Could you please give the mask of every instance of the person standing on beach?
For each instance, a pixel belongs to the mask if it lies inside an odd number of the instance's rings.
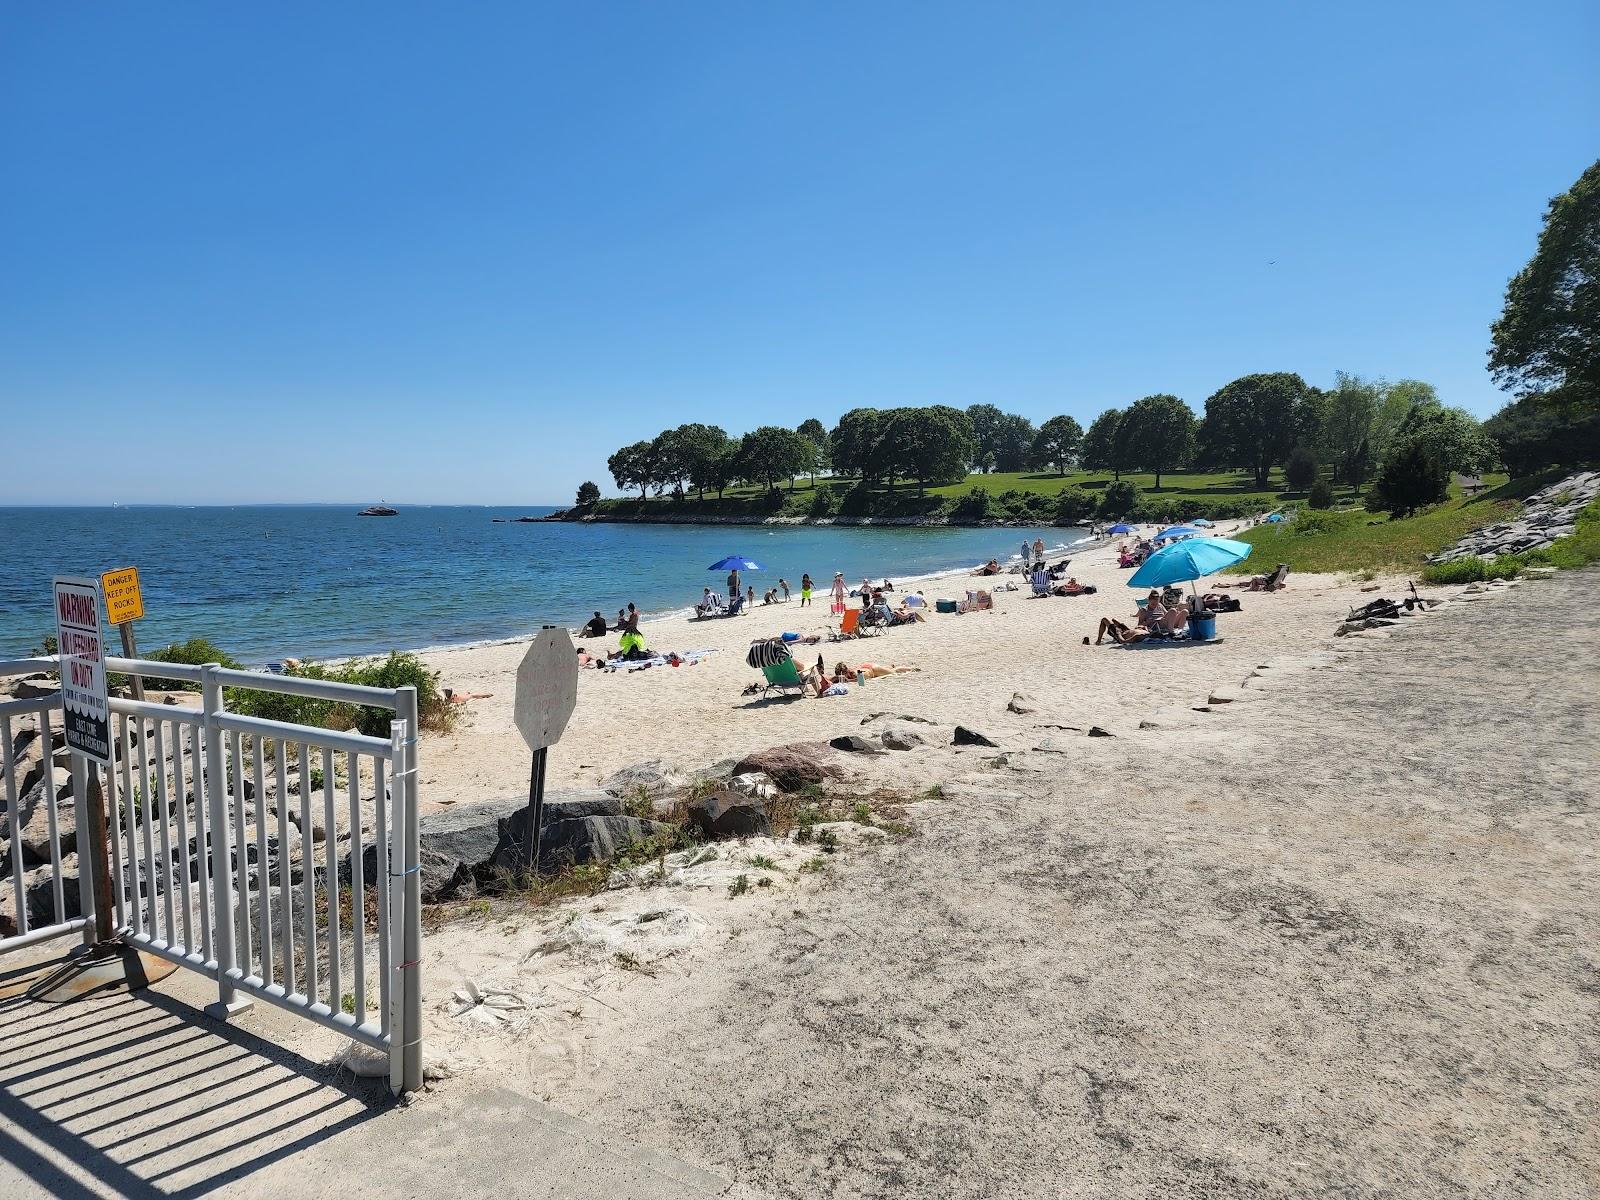
[[[790,598],[790,587],[785,578],[780,578],[778,582],[782,595],[783,602],[787,603]]]
[[[1036,536],[1032,548],[1035,562],[1042,562],[1045,555],[1045,545],[1041,538]]]
[[[1031,560],[1030,555],[1030,545],[1025,537],[1021,544],[1020,557],[1024,567],[1028,566]]]
[[[737,598],[741,590],[740,583],[740,579],[737,568],[732,568],[727,578],[727,582],[728,594],[731,601]]]
[[[845,608],[846,588],[842,571],[837,571],[833,580],[832,587],[833,611],[838,612],[843,612]]]
[[[803,573],[801,583],[801,607],[806,607],[810,606],[813,588],[813,583],[808,573]]]

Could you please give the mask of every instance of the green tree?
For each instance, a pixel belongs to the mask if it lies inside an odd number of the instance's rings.
[[[884,417],[880,410],[869,408],[856,408],[843,414],[830,436],[830,447],[835,473],[860,476],[865,480],[871,481],[873,453]]]
[[[813,446],[813,454],[807,468],[814,486],[817,471],[827,470],[829,464],[829,433],[818,418],[811,418],[802,422],[797,428],[796,432]]]
[[[1310,487],[1307,500],[1308,507],[1312,509],[1325,510],[1332,507],[1333,499],[1333,492],[1330,483],[1326,480],[1318,478]]]
[[[719,457],[726,452],[730,439],[722,427],[697,423],[690,423],[679,426],[668,435],[670,451],[674,458],[679,479],[687,479],[702,500],[706,488],[714,486],[715,466]]]
[[[1405,417],[1396,436],[1396,443],[1414,438],[1425,441],[1446,472],[1476,473],[1491,469],[1497,464],[1496,448],[1477,420],[1463,409],[1432,403],[1415,405]]]
[[[995,469],[1006,472],[1022,471],[1027,465],[1036,437],[1036,431],[1031,421],[1017,414],[1002,413],[993,432],[993,452],[995,456]]]
[[[1382,391],[1369,433],[1369,452],[1372,461],[1380,463],[1386,458],[1392,443],[1411,410],[1418,406],[1439,403],[1436,390],[1432,385],[1420,380],[1407,379],[1382,385]]]
[[[1067,414],[1050,418],[1038,430],[1031,449],[1031,457],[1037,464],[1054,467],[1059,475],[1064,476],[1069,468],[1076,460],[1084,435],[1082,428],[1076,419]]]
[[[1207,436],[1232,465],[1245,466],[1252,470],[1257,488],[1265,488],[1271,468],[1284,462],[1294,443],[1309,389],[1299,374],[1278,372],[1248,375],[1227,384],[1206,400]]]
[[[1115,479],[1119,479],[1123,464],[1120,457],[1116,433],[1121,414],[1119,410],[1112,408],[1103,412],[1094,419],[1084,436],[1080,451],[1080,462],[1086,468],[1092,470],[1111,470]]]
[[[985,456],[992,454],[998,463],[999,456],[996,445],[996,430],[1005,414],[995,405],[988,403],[978,403],[968,406],[965,411],[973,430],[975,446],[973,466],[980,469]]]
[[[1156,394],[1139,399],[1123,414],[1118,424],[1117,440],[1122,443],[1128,463],[1155,474],[1154,487],[1160,490],[1162,473],[1183,468],[1193,456],[1197,423],[1194,414],[1182,400],[1171,394]]]
[[[1502,314],[1492,327],[1488,367],[1498,385],[1522,397],[1541,396],[1563,414],[1600,412],[1600,164],[1599,160],[1584,171],[1570,189],[1549,201],[1533,258],[1508,284]]]
[[[1336,385],[1330,394],[1321,444],[1332,466],[1334,480],[1355,487],[1364,482],[1369,464],[1369,435],[1384,388],[1383,383],[1365,380],[1339,371],[1336,375]]]
[[[621,448],[608,458],[607,466],[615,481],[618,488],[625,491],[636,486],[641,489],[641,499],[647,498],[647,489],[655,480],[653,461],[652,442],[641,441]]]
[[[1297,445],[1289,454],[1285,467],[1285,481],[1290,490],[1308,492],[1317,481],[1319,476],[1319,467],[1315,457],[1309,448],[1303,445]]]
[[[1424,432],[1410,430],[1396,435],[1369,491],[1366,502],[1369,509],[1388,512],[1395,517],[1409,517],[1420,508],[1445,500],[1448,491],[1449,473],[1435,447]]]
[[[579,485],[576,495],[576,506],[585,507],[595,504],[601,496],[600,488],[592,481],[586,481]]]
[[[901,408],[890,411],[879,441],[879,452],[892,478],[897,469],[917,481],[920,494],[930,482],[943,482],[962,478],[974,454],[975,440],[970,420],[964,412],[948,406],[936,405],[922,408]]]
[[[723,498],[724,490],[740,477],[742,442],[728,437],[714,454],[703,464],[702,487],[714,489],[719,500]]]
[[[794,431],[782,427],[764,426],[743,435],[738,460],[738,470],[745,478],[763,481],[768,491],[774,489],[776,480],[793,476],[803,470],[811,452],[811,444]]]
[[[1600,460],[1600,413],[1568,417],[1557,411],[1541,395],[1531,395],[1507,404],[1483,424],[1483,431],[1495,444],[1504,467],[1515,477],[1527,476],[1549,466],[1570,466]]]

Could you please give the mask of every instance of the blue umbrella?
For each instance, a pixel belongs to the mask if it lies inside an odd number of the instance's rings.
[[[712,564],[707,569],[713,571],[731,570],[752,571],[758,571],[763,569],[758,563],[742,556],[732,555],[723,558]]]
[[[1134,532],[1134,527],[1125,523],[1120,523],[1110,527],[1107,531],[1109,535],[1126,535]]]
[[[1157,542],[1198,534],[1199,530],[1193,527],[1180,525],[1168,528],[1158,533],[1153,540]]]
[[[1276,523],[1280,522],[1284,519],[1283,514],[1276,512],[1269,514],[1266,518],[1267,523]]]
[[[1213,522],[1207,519],[1200,518],[1195,520],[1191,523],[1197,527],[1209,528],[1213,526]]]
[[[1154,588],[1176,583],[1190,581],[1212,574],[1247,558],[1253,549],[1248,543],[1220,538],[1206,538],[1178,542],[1156,551],[1139,568],[1127,582],[1129,587]]]

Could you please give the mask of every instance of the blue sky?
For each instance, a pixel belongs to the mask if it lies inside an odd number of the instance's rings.
[[[0,467],[0,503],[60,502],[68,471],[81,501],[565,502],[585,477],[613,490],[603,464],[612,448],[688,419],[742,430],[870,405],[992,402],[1040,421],[1171,390],[1193,405],[1240,373],[1289,369],[1327,385],[1336,369],[1433,381],[1445,399],[1486,415],[1502,402],[1483,368],[1488,329],[1508,278],[1531,254],[1543,207],[1600,153],[1600,7],[1587,3],[1363,5],[784,4],[427,5],[391,1],[364,5],[11,5],[0,17],[0,406],[7,435],[40,452]]]

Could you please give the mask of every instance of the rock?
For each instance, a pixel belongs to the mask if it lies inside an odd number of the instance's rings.
[[[643,793],[652,799],[673,790],[679,785],[678,777],[659,760],[651,760],[626,767],[607,778],[602,785],[603,791],[620,798],[627,798]]]
[[[838,768],[820,761],[820,755],[826,752],[826,745],[819,743],[797,743],[772,748],[747,755],[733,767],[733,775],[757,772],[767,774],[784,792],[794,792],[812,784],[819,785],[828,779],[841,777],[842,773]]]
[[[952,744],[957,746],[968,745],[990,747],[997,747],[997,743],[981,733],[963,726],[957,725],[954,731]]]
[[[1116,736],[1109,731],[1097,725],[1092,725],[1087,733],[1089,737],[1113,737]]]
[[[830,740],[829,744],[832,748],[847,752],[874,754],[880,754],[885,753],[881,747],[864,737],[857,735],[841,735]]]
[[[1021,715],[1033,714],[1037,711],[1035,699],[1026,693],[1014,692],[1006,707],[1010,712]]]
[[[23,892],[30,930],[40,928],[56,923],[51,866],[45,865],[26,871],[23,876]],[[80,915],[78,867],[76,854],[67,854],[62,857],[63,919],[69,920]],[[11,937],[19,933],[15,891],[8,878],[0,892],[0,937]]]
[[[592,816],[623,816],[622,802],[618,797],[598,789],[574,789],[569,791],[547,792],[543,812],[543,822],[547,824],[556,821]]]
[[[924,739],[921,735],[910,729],[902,726],[896,726],[886,730],[879,736],[884,747],[889,750],[908,751],[924,743]]]
[[[673,829],[668,823],[626,816],[596,815],[547,823],[541,828],[538,869],[542,873],[550,873],[565,866],[610,860],[625,846]],[[529,821],[526,806],[521,811],[506,820],[504,836],[490,863],[490,870],[517,873],[525,871],[529,865]]]
[[[730,782],[731,789],[741,795],[763,801],[775,799],[779,796],[779,789],[773,780],[763,773],[756,772],[733,776]]]
[[[893,718],[899,721],[931,725],[938,723],[927,718],[909,714],[896,714],[884,711],[871,713],[859,722],[863,725],[885,718]]]
[[[690,802],[687,809],[688,818],[707,839],[759,836],[771,834],[772,824],[764,802],[754,797],[744,796],[730,790],[719,790]]]
[[[76,817],[71,788],[71,774],[65,768],[52,766],[47,780],[41,768],[32,786],[19,798],[16,826],[19,835],[11,841],[20,846],[24,866],[51,862],[49,813],[54,808],[60,852],[64,855],[76,851]],[[13,815],[8,813],[0,821],[0,836],[12,838]]]
[[[12,693],[16,699],[30,699],[51,697],[59,692],[59,682],[44,675],[35,675],[18,680],[13,686]]]

